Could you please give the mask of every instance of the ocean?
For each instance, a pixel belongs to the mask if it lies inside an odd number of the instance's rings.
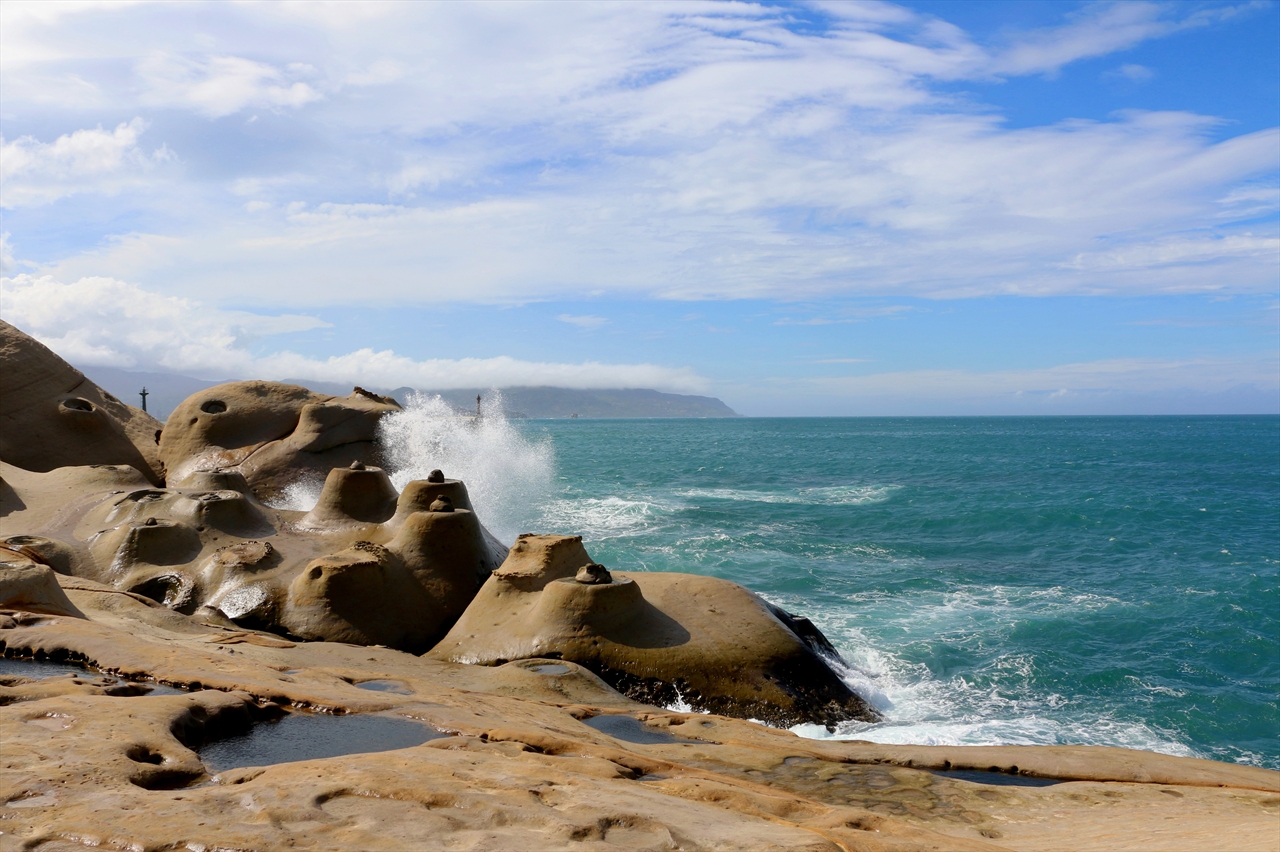
[[[1035,417],[488,421],[476,428],[447,420],[440,404],[418,398],[384,430],[398,484],[436,467],[466,480],[481,519],[505,541],[522,532],[581,534],[593,558],[615,570],[692,572],[732,580],[817,623],[849,665],[842,675],[886,716],[881,723],[796,727],[801,736],[928,744],[1084,744],[1120,746],[1280,768],[1280,417]]]

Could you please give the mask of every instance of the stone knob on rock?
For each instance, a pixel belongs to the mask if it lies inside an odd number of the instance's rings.
[[[352,462],[349,467],[349,469],[354,470],[365,470],[366,468],[365,464],[357,460]]]
[[[454,507],[450,498],[445,496],[438,496],[429,506],[429,511],[436,512],[454,512]]]
[[[589,563],[581,568],[577,573],[575,578],[578,583],[590,585],[599,585],[612,583],[613,579],[610,573],[605,566],[597,563]]]
[[[428,475],[426,481],[430,483],[443,483],[445,479],[443,472],[439,469],[433,469]]]

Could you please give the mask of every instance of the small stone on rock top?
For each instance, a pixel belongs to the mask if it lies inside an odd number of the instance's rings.
[[[366,468],[365,464],[357,460],[352,462],[350,466],[350,470],[365,470]]]
[[[439,469],[434,469],[429,474],[426,481],[430,483],[443,483],[445,479],[443,472]]]
[[[450,498],[446,496],[439,496],[429,505],[429,510],[433,512],[454,512],[454,507]]]
[[[578,583],[591,585],[602,584],[607,584],[612,582],[612,576],[606,567],[597,563],[591,563],[582,567],[577,573],[575,578]]]

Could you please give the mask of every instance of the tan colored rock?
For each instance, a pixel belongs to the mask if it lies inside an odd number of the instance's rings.
[[[655,704],[670,705],[682,699],[697,709],[788,726],[804,722],[832,725],[850,719],[875,720],[879,714],[849,688],[812,648],[782,622],[767,603],[738,584],[716,578],[672,573],[611,573],[591,561],[577,536],[520,536],[503,565],[492,575],[452,630],[429,654],[432,658],[493,665],[524,658],[555,657],[580,663],[629,696]]]
[[[58,583],[53,569],[40,561],[38,555],[23,546],[0,546],[0,608],[83,618],[83,614],[72,604]]]
[[[25,550],[59,571],[144,596],[176,611],[300,637],[425,651],[448,631],[506,552],[467,507],[437,511],[418,507],[425,495],[453,494],[461,505],[470,506],[463,483],[455,481],[409,486],[401,500],[381,469],[361,465],[334,470],[319,505],[307,513],[272,508],[256,499],[240,472],[200,471],[187,475],[181,487],[156,488],[130,467],[70,467],[37,474],[0,463],[7,490],[0,543]]]
[[[27,470],[43,472],[74,465],[127,465],[141,472],[153,485],[165,481],[157,443],[162,424],[143,411],[118,401],[42,344],[12,325],[0,320],[0,460]]]
[[[173,483],[180,483],[196,473],[208,471],[236,471],[243,475],[256,497],[268,500],[280,497],[288,486],[303,479],[324,479],[334,468],[348,468],[352,463],[377,464],[380,456],[375,440],[378,420],[387,413],[401,409],[397,401],[356,388],[349,397],[340,398],[314,392],[299,386],[267,381],[243,381],[222,384],[199,392],[184,400],[171,414],[159,439],[159,453]]]
[[[1051,850],[1158,852],[1177,849],[1273,850],[1280,805],[1280,773],[1223,763],[1109,748],[1047,747],[914,747],[807,740],[742,720],[667,711],[628,701],[574,663],[534,659],[495,667],[457,665],[379,648],[327,643],[293,644],[252,632],[216,628],[87,580],[58,577],[88,620],[38,616],[0,617],[0,640],[7,655],[83,660],[106,673],[40,680],[0,675],[0,809],[4,848],[56,850],[71,837],[78,847],[364,850],[383,852],[438,848],[567,850],[646,849],[787,849],[876,852]],[[205,745],[254,723],[269,731],[272,705],[410,720],[452,735],[409,748],[230,770],[211,778],[201,756]],[[965,767],[1050,776],[1065,782],[1048,787],[991,786],[937,775],[927,770]],[[651,735],[647,744],[621,739],[599,730],[603,718]],[[154,681],[208,689],[174,697],[144,694]],[[397,692],[362,689],[371,682],[397,685]]]

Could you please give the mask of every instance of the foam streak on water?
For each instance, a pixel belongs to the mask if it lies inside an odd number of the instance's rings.
[[[479,418],[460,416],[441,397],[415,393],[408,396],[404,410],[385,416],[379,424],[379,439],[387,459],[388,472],[398,490],[411,480],[425,479],[433,469],[441,469],[447,478],[463,480],[479,517],[489,530],[507,543],[526,530],[549,496],[554,476],[555,456],[550,439],[525,436],[503,416],[501,394],[491,390],[486,397],[486,416]]]

